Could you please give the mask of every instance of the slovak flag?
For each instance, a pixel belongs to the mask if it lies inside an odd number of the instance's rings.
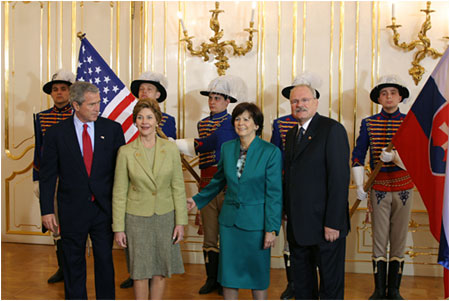
[[[99,88],[101,101],[100,110],[100,116],[119,122],[122,126],[125,138],[127,143],[135,139],[138,135],[137,128],[133,125],[132,115],[133,109],[137,101],[128,89],[116,75],[113,71],[85,37],[81,39],[76,80],[89,82],[96,85]]]
[[[438,262],[448,269],[449,267],[448,247],[449,235],[448,204],[449,200],[448,189],[448,168],[449,116],[449,52],[448,48],[425,84],[398,131],[392,140],[404,164],[419,192],[428,211],[430,228],[431,232],[440,245]]]

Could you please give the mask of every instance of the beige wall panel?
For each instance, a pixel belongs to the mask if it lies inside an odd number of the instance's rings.
[[[114,19],[115,17],[113,32],[114,30],[114,43],[113,48],[115,49],[119,48],[119,70],[118,75],[124,84],[129,87],[131,80],[130,75],[133,70],[133,66],[130,60],[132,53],[130,53],[130,46],[134,37],[130,37],[130,28],[132,25],[130,18],[130,2],[114,2],[115,12]],[[118,25],[116,21],[117,17],[117,7],[119,4],[119,11],[120,21]],[[114,70],[116,70],[117,61],[114,57]],[[119,31],[119,39],[117,42],[117,28]]]
[[[292,73],[292,64],[293,58],[292,54],[293,48],[293,15],[292,17],[293,3],[291,2],[281,2],[281,28],[279,34],[281,35],[280,56],[280,84],[281,86],[279,90],[281,95],[282,86],[283,87],[291,84],[293,80]],[[286,115],[291,113],[290,105],[287,99],[280,95],[280,104],[279,117]],[[274,29],[278,27],[274,25],[270,27]]]
[[[33,113],[48,107],[47,98],[41,94],[41,80],[45,80],[41,72],[41,48],[43,56],[47,53],[47,46],[40,43],[40,35],[47,36],[46,18],[47,14],[47,6],[43,5],[42,10],[39,1],[26,4],[22,2],[14,2],[9,5],[7,10],[2,2],[2,20],[7,15],[9,20],[8,29],[8,49],[6,49],[6,41],[2,38],[3,50],[2,54],[3,66],[8,62],[8,70],[3,69],[2,76],[3,80],[8,79],[8,86],[6,90],[4,80],[2,87],[2,239],[7,234],[10,241],[23,241],[25,233],[29,237],[31,242],[49,242],[48,238],[40,236],[40,217],[34,213],[39,212],[39,204],[31,189],[31,164],[34,150]],[[3,36],[6,29],[3,22],[2,27]],[[42,65],[42,70],[46,70],[46,65]],[[6,128],[4,120],[9,120]],[[8,90],[8,96],[4,92]]]

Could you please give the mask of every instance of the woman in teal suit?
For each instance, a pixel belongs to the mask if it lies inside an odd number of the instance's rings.
[[[218,164],[218,170],[209,185],[188,201],[188,210],[197,205],[200,210],[226,186],[226,194],[219,218],[221,254],[220,252],[218,281],[224,287],[224,299],[238,299],[238,288],[252,289],[253,299],[267,299],[267,290],[270,280],[270,249],[273,245],[281,224],[282,198],[282,158],[280,150],[274,145],[259,138],[263,127],[263,115],[258,107],[254,104],[246,102],[236,106],[232,114],[232,123],[239,138],[223,143],[221,151],[221,158]]]

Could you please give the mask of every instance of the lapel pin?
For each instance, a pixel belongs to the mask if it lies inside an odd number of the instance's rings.
[[[103,136],[99,136],[101,137],[99,138],[104,140],[106,138]]]

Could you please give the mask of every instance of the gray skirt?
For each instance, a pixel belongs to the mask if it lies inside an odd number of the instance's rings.
[[[127,238],[127,250],[130,261],[130,265],[129,269],[131,278],[135,280],[148,279],[159,275],[170,278],[172,274],[180,274],[184,273],[184,268],[179,244],[173,244],[172,236],[175,225],[174,210],[164,215],[155,215],[148,217],[138,216],[127,213],[125,217],[125,231]]]

